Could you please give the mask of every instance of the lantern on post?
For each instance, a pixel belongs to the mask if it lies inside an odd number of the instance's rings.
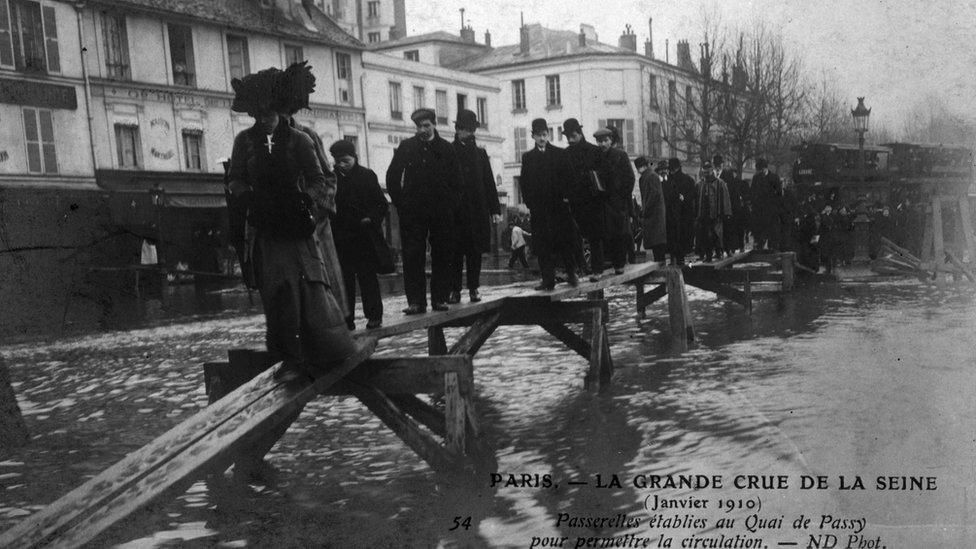
[[[864,97],[858,97],[858,103],[855,108],[851,110],[855,130],[858,135],[858,143],[859,147],[858,154],[858,171],[862,183],[865,179],[864,166],[864,135],[868,130],[871,109],[866,107],[864,103]]]

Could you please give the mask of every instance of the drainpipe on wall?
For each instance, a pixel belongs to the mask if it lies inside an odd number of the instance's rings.
[[[373,169],[370,163],[369,156],[369,139],[368,122],[365,117],[365,105],[364,84],[365,72],[360,75],[360,96],[362,103],[363,101],[364,115],[363,152],[365,153],[366,161],[366,165]],[[341,124],[340,126],[340,132],[341,130]]]
[[[83,75],[87,126],[89,137],[89,144],[92,166],[92,174],[94,178],[97,167],[91,100],[91,86],[87,66],[87,50],[85,44],[84,34],[82,20],[82,11],[85,7],[85,2],[76,2],[74,5],[76,12],[76,17],[80,46],[79,50],[82,56],[81,65]]]

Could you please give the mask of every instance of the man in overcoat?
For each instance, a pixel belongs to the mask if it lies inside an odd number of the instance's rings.
[[[783,185],[778,175],[768,169],[768,163],[765,158],[757,158],[756,163],[757,173],[752,177],[751,187],[753,211],[752,225],[755,249],[768,249],[779,251],[783,245],[783,224],[781,218],[785,205],[785,201]]]
[[[641,218],[644,249],[651,250],[654,261],[665,261],[667,239],[666,228],[666,213],[661,178],[651,169],[651,165],[646,157],[638,157],[634,162],[635,167],[640,175],[639,186],[641,197]]]
[[[695,225],[697,189],[693,179],[682,171],[680,160],[675,157],[668,159],[668,175],[662,186],[665,199],[667,226],[667,243],[672,262],[678,265],[683,265],[686,256],[692,248],[694,241],[694,229]]]
[[[501,212],[493,173],[487,153],[484,148],[477,146],[475,133],[480,124],[474,112],[466,109],[459,112],[455,125],[456,134],[453,146],[458,159],[462,177],[460,199],[461,203],[457,213],[456,249],[453,258],[451,278],[451,290],[447,303],[459,303],[462,283],[462,273],[466,263],[467,273],[466,279],[470,302],[480,302],[479,290],[482,254],[490,251],[492,225],[501,221]]]
[[[574,287],[578,284],[577,267],[575,260],[574,247],[578,245],[579,233],[569,208],[568,186],[573,177],[566,151],[549,143],[548,123],[542,118],[532,121],[533,148],[522,155],[521,171],[519,181],[525,201],[531,212],[534,254],[538,257],[541,274],[541,283],[536,290],[552,290],[555,285],[555,257],[560,257],[567,273],[567,282]]]
[[[697,217],[699,245],[702,251],[704,261],[709,262],[715,257],[721,258],[724,248],[723,235],[725,222],[731,215],[731,204],[727,187],[725,182],[721,177],[720,167],[712,167],[707,161],[704,166],[704,177],[699,189]]]
[[[589,246],[590,254],[589,270],[593,281],[597,281],[604,266],[604,241],[606,233],[606,218],[607,196],[606,190],[597,188],[595,179],[599,173],[599,165],[602,155],[600,148],[586,140],[579,122],[576,118],[568,118],[563,125],[563,131],[569,143],[567,149],[572,169],[572,178],[569,188],[570,207],[582,237],[586,239]]]
[[[601,128],[593,134],[602,153],[599,174],[607,192],[606,222],[606,245],[615,273],[621,274],[626,263],[628,247],[632,244],[632,236],[630,224],[630,214],[635,177],[627,153],[614,145],[620,142],[612,128]]]
[[[458,208],[461,176],[456,154],[450,143],[440,137],[435,127],[435,115],[434,110],[421,108],[410,115],[417,128],[416,135],[401,142],[395,152],[386,176],[387,189],[399,215],[402,244],[404,285],[408,306],[403,312],[408,315],[426,312],[427,296],[425,268],[427,243],[429,239],[431,260],[431,281],[430,294],[433,310],[446,311],[450,284],[451,257],[454,249],[455,213]]]

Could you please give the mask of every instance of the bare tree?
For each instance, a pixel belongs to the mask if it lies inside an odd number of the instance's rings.
[[[905,140],[922,142],[951,144],[972,144],[976,137],[976,123],[963,117],[949,108],[944,98],[938,95],[930,94],[917,102],[913,107],[909,109],[903,129]]]
[[[806,130],[803,136],[807,141],[816,142],[830,142],[847,140],[851,134],[850,125],[850,116],[847,107],[834,83],[834,79],[829,71],[824,70],[818,83],[813,86],[809,95]]]

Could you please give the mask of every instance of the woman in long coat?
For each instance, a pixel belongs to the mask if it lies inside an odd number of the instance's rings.
[[[286,380],[317,373],[350,356],[356,348],[345,325],[343,312],[331,291],[320,247],[314,236],[315,221],[308,216],[310,208],[294,207],[304,201],[311,202],[307,195],[322,192],[325,179],[311,140],[306,134],[292,127],[272,109],[274,94],[278,82],[274,72],[263,71],[232,82],[236,94],[232,110],[249,113],[256,121],[253,127],[240,133],[235,138],[228,176],[228,187],[233,196],[245,203],[248,209],[248,224],[255,228],[252,253],[257,255],[259,286],[266,319],[266,342],[269,353],[274,360],[284,361],[285,367],[277,373]]]

